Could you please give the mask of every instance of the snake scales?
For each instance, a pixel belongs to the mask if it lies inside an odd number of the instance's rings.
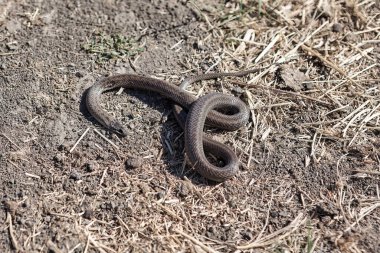
[[[178,122],[184,130],[185,142],[185,149],[190,165],[194,167],[196,171],[206,178],[219,182],[224,181],[234,176],[238,170],[239,166],[239,160],[236,155],[229,147],[206,136],[203,133],[204,124],[228,130],[236,130],[247,123],[249,116],[249,111],[246,105],[239,99],[233,96],[220,93],[212,93],[205,95],[198,99],[185,90],[188,85],[197,81],[227,76],[241,76],[258,71],[260,69],[253,69],[244,71],[228,73],[210,73],[191,77],[184,80],[179,87],[169,83],[158,79],[130,74],[117,75],[104,78],[94,84],[88,91],[86,98],[86,106],[93,117],[106,128],[123,136],[127,135],[127,131],[125,127],[100,107],[100,97],[103,92],[121,87],[154,91],[170,99],[174,102],[173,109]],[[219,167],[214,165],[209,162],[205,155],[205,151],[224,161],[224,167]],[[215,109],[219,109],[228,110],[227,114],[216,111]]]

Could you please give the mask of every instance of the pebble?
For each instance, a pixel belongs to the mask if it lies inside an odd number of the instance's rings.
[[[87,219],[91,219],[92,218],[94,214],[93,210],[88,208],[88,209],[85,210],[83,214],[83,217]]]
[[[76,78],[77,77],[80,78],[84,77],[84,74],[82,72],[78,71],[75,73]]]
[[[335,32],[341,32],[343,29],[343,25],[339,23],[335,23],[332,27],[332,31]]]
[[[160,191],[160,193],[159,191],[156,195],[156,199],[159,200],[164,198],[165,196],[165,192]]]
[[[21,22],[16,19],[15,19],[8,21],[5,25],[6,29],[12,34],[13,34],[22,29]]]
[[[240,94],[244,93],[244,90],[240,87],[233,87],[232,90],[232,92],[236,94]]]
[[[69,177],[69,178],[74,180],[77,181],[81,179],[82,177],[80,173],[76,171],[72,171]]]
[[[66,158],[64,154],[58,153],[53,157],[53,158],[55,162],[62,163],[63,163],[63,162],[65,159]]]
[[[178,191],[179,196],[184,197],[188,196],[191,192],[191,187],[188,182],[182,182],[179,188],[179,193]]]
[[[129,158],[127,159],[125,164],[126,164],[127,169],[135,169],[141,167],[143,164],[143,159],[139,158]]]
[[[355,42],[359,41],[360,37],[357,35],[353,33],[348,33],[344,38],[343,40],[347,42]]]
[[[99,164],[95,161],[89,161],[89,162],[85,164],[85,167],[87,172],[91,172],[95,171],[99,168]]]
[[[13,215],[14,215],[17,209],[18,205],[16,201],[15,201],[8,200],[3,202],[5,209],[5,210]]]

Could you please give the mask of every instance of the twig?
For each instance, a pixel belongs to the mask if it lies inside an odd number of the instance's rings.
[[[79,248],[81,245],[81,243],[78,243],[78,244],[68,251],[68,253],[74,253],[78,247]]]
[[[116,217],[120,223],[122,226],[123,224],[123,227],[127,230],[129,231],[127,232],[131,232],[131,231],[127,224],[122,220],[120,216],[116,215]]]
[[[88,234],[88,239],[97,249],[98,250],[102,253],[108,253],[104,250],[108,250],[107,251],[116,253],[116,251],[111,248],[108,247],[100,243],[99,243],[92,238],[90,234]]]
[[[273,47],[280,37],[278,33],[273,39],[254,61],[255,64],[259,62],[264,55]]]
[[[339,83],[330,89],[324,92],[325,93],[318,98],[320,99],[331,92],[335,90],[348,81],[346,80],[341,80]],[[355,73],[349,77],[354,78],[358,76],[368,70],[378,65],[379,64],[375,63],[360,71]],[[362,79],[363,80],[353,80],[356,82],[354,83],[361,82],[366,79]],[[377,79],[367,79],[369,81],[375,81],[379,79]]]
[[[376,175],[380,175],[380,171],[372,171],[362,170],[356,169],[351,171],[357,173],[362,173]]]
[[[41,179],[41,177],[37,175],[31,173],[25,172],[25,174],[26,176],[38,179]]]
[[[93,130],[101,137],[110,144],[116,149],[119,149],[119,147],[106,137],[102,134],[96,129],[94,128]]]
[[[315,80],[303,81],[304,84],[309,83],[329,83],[342,82],[342,79],[332,79],[328,80]],[[353,80],[356,82],[376,82],[380,81],[380,79],[376,79],[377,78],[373,79],[359,79]]]
[[[341,121],[341,119],[333,119],[335,120],[323,121],[318,121],[314,122],[304,123],[298,124],[301,126],[306,126],[321,125],[331,124],[337,122],[337,121]]]
[[[47,248],[48,246],[49,251],[51,251],[55,253],[62,253],[62,252],[50,239],[47,243]]]
[[[277,61],[277,63],[281,63],[285,62],[288,57],[293,54],[297,51],[299,47],[303,45],[309,40],[322,29],[325,25],[329,23],[329,21],[326,21],[321,25],[312,33],[308,36],[301,42],[300,42],[291,50],[284,56]]]
[[[194,1],[190,1],[190,2],[195,8],[195,10],[193,9],[195,13],[200,14],[200,17],[201,15],[209,27],[210,29],[211,30],[215,28],[210,22],[207,15],[203,13],[201,9],[196,5]]]
[[[267,209],[267,214],[264,226],[263,227],[260,232],[256,238],[254,242],[256,242],[260,239],[266,228],[268,224],[270,213],[271,208],[273,199],[273,188],[271,191],[271,197],[269,202],[268,211]]]
[[[303,194],[312,202],[314,202],[314,200],[304,191],[299,187],[301,186],[297,186],[297,189]]]
[[[170,216],[175,219],[180,220],[178,221],[182,221],[184,220],[171,210],[163,205],[157,202],[156,201],[157,206],[158,206],[162,209]]]
[[[254,84],[249,84],[242,82],[234,80],[230,82],[238,85],[242,87],[253,87],[263,89],[268,89],[275,92],[278,92],[295,96],[297,96],[310,100],[326,105],[330,105],[330,103],[320,100],[316,98],[311,97],[306,95],[293,92],[289,91],[281,90],[275,88],[269,87],[265,87],[260,85]]]
[[[87,236],[87,240],[84,251],[83,252],[83,253],[87,253],[88,249],[90,243],[89,236]]]
[[[105,169],[104,170],[102,174],[102,176],[99,182],[99,186],[101,186],[103,184],[104,180],[105,177],[107,172],[107,168]]]
[[[312,55],[318,58],[325,64],[329,67],[335,70],[339,73],[344,76],[350,81],[354,84],[363,89],[364,88],[349,76],[338,66],[334,63],[330,61],[324,57],[317,51],[305,45],[301,45],[302,50],[303,49]]]
[[[9,234],[11,239],[12,245],[16,252],[18,252],[20,249],[18,245],[18,243],[15,237],[12,223],[12,216],[10,212],[7,212],[7,221],[9,225]]]
[[[5,56],[12,55],[21,54],[18,52],[0,52],[0,56]]]
[[[271,234],[249,244],[240,246],[236,246],[236,249],[241,250],[243,250],[255,248],[267,246],[279,241],[287,237],[288,236],[306,221],[306,218],[302,218],[304,217],[303,213],[300,213],[289,225]]]
[[[82,140],[89,130],[90,128],[88,127],[85,131],[80,137],[70,150],[69,153],[72,153],[81,140]]]
[[[322,236],[318,236],[314,241],[312,247],[311,246],[310,250],[307,251],[309,252],[314,252],[315,248],[317,244],[317,243],[321,237]]]
[[[363,213],[358,217],[354,223],[353,223],[348,227],[344,230],[345,233],[351,230],[355,225],[359,224],[359,221],[364,218],[364,217],[368,215],[377,208],[380,207],[380,202],[376,202],[376,203],[369,207],[365,209]]]
[[[205,251],[211,253],[216,253],[219,251],[216,251],[213,249],[207,246],[195,238],[177,229],[174,229],[174,231],[180,234],[184,237],[188,239],[194,243],[199,246]]]
[[[21,149],[18,145],[13,142],[6,134],[2,133],[0,134],[3,135],[8,141],[19,149]]]
[[[253,154],[253,147],[254,135],[252,135],[249,147],[249,158],[251,158]],[[253,159],[248,159],[247,166],[248,169],[250,169],[251,160]]]

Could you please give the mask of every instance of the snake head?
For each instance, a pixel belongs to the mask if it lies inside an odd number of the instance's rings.
[[[115,133],[124,137],[128,135],[128,131],[126,127],[124,127],[121,123],[116,121],[112,121],[109,125],[108,127],[110,131],[114,132]]]

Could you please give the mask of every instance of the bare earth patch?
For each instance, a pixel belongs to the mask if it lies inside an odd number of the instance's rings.
[[[321,0],[299,1],[238,1],[111,0],[85,1],[0,1],[0,167],[1,203],[0,252],[339,252],[380,252],[380,156],[380,74],[380,2],[375,0],[357,1],[329,1]],[[190,90],[199,95],[212,91],[230,93],[241,97],[251,108],[251,121],[244,129],[231,133],[225,133],[207,128],[207,133],[232,147],[241,159],[243,166],[234,179],[218,184],[205,180],[185,164],[182,132],[174,118],[169,101],[152,93],[134,90],[109,92],[103,96],[103,107],[124,123],[132,134],[121,139],[102,128],[88,113],[83,102],[86,89],[103,76],[119,73],[133,73],[160,78],[179,84],[184,77],[207,72],[236,71],[263,66],[263,71],[244,77],[197,83]]]

